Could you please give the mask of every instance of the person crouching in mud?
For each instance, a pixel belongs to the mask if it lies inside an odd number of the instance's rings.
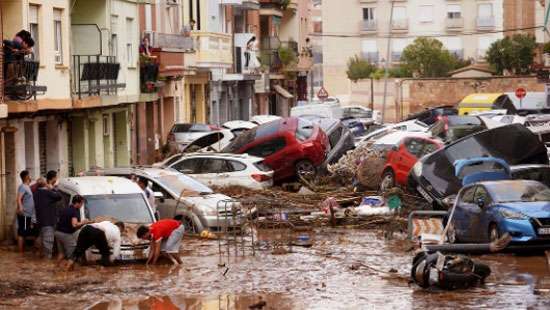
[[[173,262],[174,265],[180,265],[182,262],[178,255],[185,229],[184,225],[180,221],[169,219],[163,219],[165,220],[160,220],[148,226],[140,226],[137,231],[137,238],[150,241],[149,256],[147,261],[147,265],[156,263],[161,253]]]
[[[90,247],[94,246],[100,251],[101,258],[98,262],[104,266],[109,266],[120,256],[121,236],[125,228],[123,222],[118,222],[114,224],[109,221],[105,221],[86,225],[79,232],[75,249],[71,258],[66,265],[66,270],[71,270],[74,266],[74,262],[81,260],[85,257],[85,253]]]

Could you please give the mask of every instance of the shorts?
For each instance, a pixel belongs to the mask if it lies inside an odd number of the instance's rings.
[[[38,235],[38,230],[36,224],[32,224],[32,219],[31,217],[27,217],[23,215],[17,215],[17,230],[18,236],[23,237],[37,237]]]
[[[65,257],[68,258],[72,257],[77,242],[76,237],[74,234],[66,233],[59,231],[55,231],[55,237],[58,249],[59,252],[64,254]]]
[[[183,224],[173,231],[167,239],[162,241],[161,248],[161,252],[175,254],[179,253],[179,249],[181,245],[182,239],[184,235],[185,230],[185,226]]]

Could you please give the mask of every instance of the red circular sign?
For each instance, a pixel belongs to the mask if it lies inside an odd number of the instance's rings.
[[[526,96],[527,93],[525,89],[520,87],[516,89],[515,94],[517,98],[522,99]]]

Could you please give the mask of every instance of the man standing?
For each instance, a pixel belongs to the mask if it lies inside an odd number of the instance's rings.
[[[73,267],[75,262],[84,258],[85,256],[86,250],[93,246],[100,252],[101,258],[98,262],[104,266],[109,266],[120,256],[121,236],[125,228],[123,222],[118,222],[114,224],[109,221],[105,221],[86,225],[79,232],[75,249],[71,258],[66,266],[67,270],[71,270]]]
[[[161,253],[171,260],[174,265],[182,264],[182,262],[178,255],[184,233],[185,232],[184,225],[180,222],[176,220],[164,219],[151,224],[149,227],[145,226],[140,226],[137,231],[137,237],[141,239],[150,241],[149,256],[146,264],[156,264],[157,261]]]
[[[34,201],[36,212],[37,221],[40,228],[40,234],[42,241],[43,253],[48,259],[52,259],[54,240],[55,226],[57,223],[57,204],[62,198],[61,194],[57,192],[54,188],[57,181],[57,171],[49,171],[46,176],[46,186],[38,189],[34,195]]]
[[[27,170],[23,170],[20,174],[20,176],[22,183],[19,187],[17,193],[17,216],[18,234],[17,238],[18,242],[18,249],[22,255],[24,252],[25,239],[28,237],[36,237],[36,219],[35,208],[32,191],[30,187],[31,179],[29,172]]]
[[[89,223],[87,219],[81,221],[80,210],[84,203],[84,197],[77,195],[72,198],[72,204],[60,211],[57,227],[55,234],[55,238],[57,242],[58,254],[58,262],[61,262],[63,258],[71,258],[76,245],[76,237],[74,233],[82,226]]]

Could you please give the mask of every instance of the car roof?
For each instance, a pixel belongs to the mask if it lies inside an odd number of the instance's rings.
[[[546,169],[550,169],[550,165],[538,164],[526,164],[524,165],[516,165],[510,166],[510,169],[512,172],[521,170],[534,169],[542,169],[542,168]]]
[[[384,136],[377,140],[372,144],[377,145],[396,145],[400,143],[403,139],[408,138],[415,138],[432,139],[431,135],[427,133],[418,132],[396,131],[395,131]]]
[[[74,177],[61,179],[57,187],[62,190],[67,190],[83,196],[96,195],[127,194],[143,193],[140,187],[135,183],[128,179],[122,177],[106,176],[86,176],[82,177]]]
[[[102,173],[107,175],[114,174],[122,174],[126,175],[135,174],[138,176],[143,176],[152,178],[156,178],[164,176],[174,175],[178,175],[182,173],[172,169],[168,169],[153,167],[117,167],[113,168],[97,169],[91,173]]]

